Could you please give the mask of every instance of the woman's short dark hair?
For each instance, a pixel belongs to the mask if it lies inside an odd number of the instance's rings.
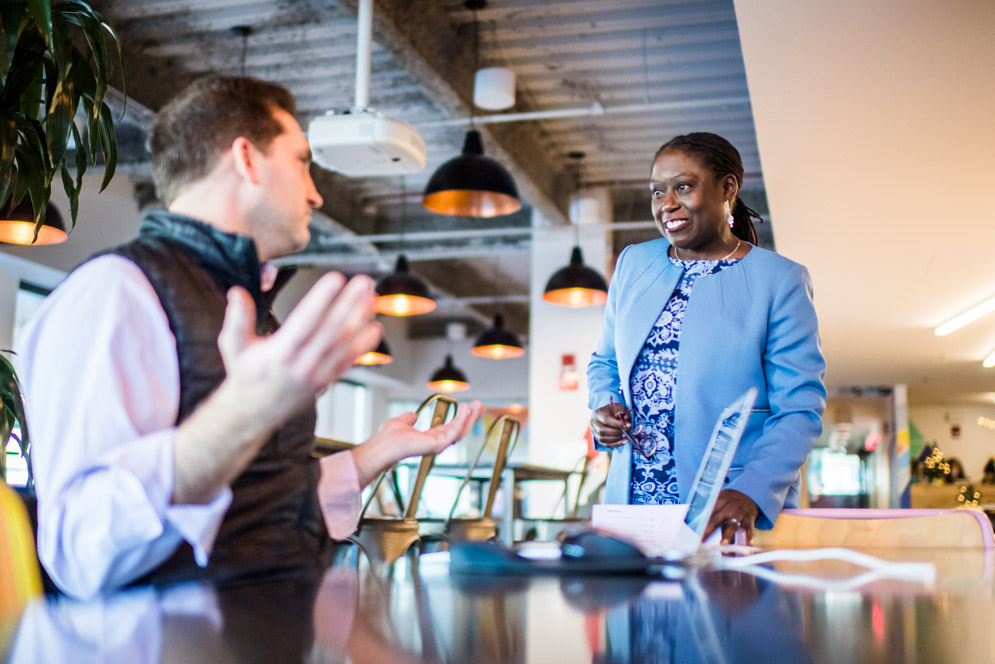
[[[654,163],[663,152],[673,150],[697,157],[705,167],[709,169],[718,180],[728,175],[733,175],[741,191],[743,183],[744,170],[739,152],[728,140],[715,134],[706,132],[695,132],[674,137],[659,148],[654,157]],[[731,209],[735,221],[731,231],[739,238],[757,245],[757,235],[752,220],[762,221],[760,215],[746,205],[738,195]]]
[[[168,206],[182,187],[203,177],[214,167],[220,154],[229,148],[236,138],[244,136],[262,150],[284,129],[272,113],[278,107],[294,116],[297,108],[293,96],[285,87],[254,78],[210,76],[195,81],[162,109],[153,122],[149,135],[153,166],[153,178],[159,198]]]

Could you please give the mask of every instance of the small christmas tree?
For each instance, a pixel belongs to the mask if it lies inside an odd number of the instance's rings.
[[[945,461],[943,452],[934,444],[930,453],[923,461],[922,465],[924,478],[927,482],[931,482],[937,484],[943,484],[947,482],[947,477],[950,473],[950,465]]]

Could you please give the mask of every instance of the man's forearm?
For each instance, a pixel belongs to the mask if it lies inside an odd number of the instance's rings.
[[[179,426],[174,445],[174,479],[172,504],[205,504],[211,501],[247,467],[276,425],[260,412],[249,412],[237,397],[237,391],[226,381]]]

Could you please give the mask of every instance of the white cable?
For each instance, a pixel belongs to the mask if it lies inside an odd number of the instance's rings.
[[[782,561],[793,561],[802,562],[822,560],[839,560],[861,566],[871,570],[870,577],[901,579],[931,584],[936,580],[936,569],[934,563],[912,562],[897,562],[889,561],[846,548],[833,547],[817,549],[770,551],[738,557],[719,556],[712,562],[717,569],[736,569],[764,576],[769,574],[789,576],[763,568],[763,572],[755,572],[750,569],[768,563]],[[815,579],[812,577],[795,575],[803,579]],[[860,582],[864,583],[874,579],[870,578]]]
[[[870,582],[893,578],[887,574],[874,571],[870,571],[851,577],[839,579],[829,579],[807,575],[782,573],[765,567],[754,566],[750,567],[738,568],[737,571],[755,576],[778,584],[782,586],[801,586],[806,588],[832,592],[840,592],[851,591]]]

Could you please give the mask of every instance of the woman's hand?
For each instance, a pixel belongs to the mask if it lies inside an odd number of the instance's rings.
[[[622,432],[622,428],[629,429],[631,425],[631,419],[627,408],[623,405],[616,403],[612,403],[596,410],[592,413],[591,426],[591,431],[596,443],[604,447],[613,448],[620,447],[625,444],[626,440]]]
[[[753,544],[753,532],[756,519],[759,514],[759,508],[753,500],[744,494],[733,489],[724,489],[719,494],[704,533],[703,540],[708,538],[716,528],[721,528],[722,535],[721,544],[726,545],[734,542],[736,532],[740,529],[745,530],[745,542],[748,546]]]

